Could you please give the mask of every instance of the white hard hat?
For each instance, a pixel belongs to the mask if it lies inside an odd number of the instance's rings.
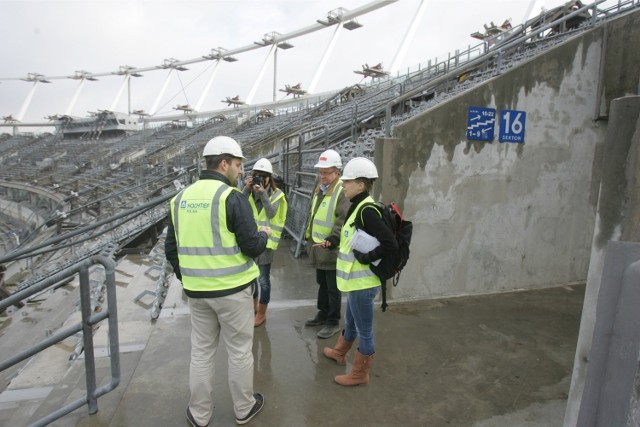
[[[313,166],[316,168],[327,168],[334,167],[341,168],[342,164],[341,158],[339,154],[334,150],[330,149],[325,151],[320,154],[318,163]]]
[[[240,145],[232,138],[225,136],[217,136],[208,141],[204,148],[203,152],[203,156],[208,156],[217,155],[228,154],[241,159],[246,160],[242,152]]]
[[[341,179],[346,180],[352,180],[358,178],[366,178],[373,179],[378,178],[378,174],[377,169],[374,163],[370,160],[362,157],[358,157],[354,158],[347,163],[343,171]]]
[[[264,158],[260,158],[254,165],[252,169],[254,171],[262,171],[271,174],[273,173],[273,170],[271,162],[268,159]]]

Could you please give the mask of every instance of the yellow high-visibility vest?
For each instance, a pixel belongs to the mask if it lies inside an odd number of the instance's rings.
[[[279,189],[272,193],[269,199],[272,205],[274,205],[279,201],[277,211],[273,218],[268,218],[266,211],[264,208],[258,213],[254,197],[249,197],[250,204],[259,229],[262,226],[267,226],[271,228],[272,234],[267,243],[267,248],[275,250],[278,247],[285,224],[288,207],[288,202],[284,196],[284,192]]]
[[[172,221],[174,226],[183,287],[192,291],[211,291],[231,289],[244,285],[258,277],[259,271],[253,260],[241,252],[234,233],[230,232],[227,227],[226,201],[231,192],[238,190],[218,180],[202,179],[189,186],[173,198],[170,204]]]
[[[368,265],[362,264],[356,260],[350,243],[356,230],[355,225],[355,217],[365,203],[374,203],[373,197],[369,196],[358,204],[356,208],[345,222],[341,230],[339,250],[336,266],[336,270],[337,286],[340,291],[345,292],[360,290],[376,287],[381,285],[381,281],[371,270]]]
[[[324,197],[316,212],[315,209],[320,197],[316,191],[312,200],[311,213],[315,213],[307,228],[305,235],[311,237],[314,243],[320,243],[330,236],[337,217],[336,210],[338,198],[343,190],[342,185],[342,181],[340,179],[333,188],[333,192],[329,198]]]

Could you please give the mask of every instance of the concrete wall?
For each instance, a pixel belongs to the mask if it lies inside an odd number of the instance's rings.
[[[580,425],[577,421],[582,402],[582,398],[586,375],[592,359],[592,340],[597,319],[597,312],[604,312],[618,309],[618,303],[610,297],[612,289],[601,289],[605,257],[611,241],[640,242],[640,96],[629,96],[613,100],[610,107],[611,112],[604,156],[600,195],[594,229],[587,283],[571,384],[564,425],[568,427]],[[636,318],[621,317],[620,321],[624,325],[638,320],[636,310],[632,313]],[[636,390],[635,395],[636,403],[640,392]],[[631,352],[631,340],[626,351]],[[594,404],[589,400],[588,405]]]
[[[627,21],[637,22],[639,14],[634,13],[564,43],[540,57],[519,66],[396,127],[393,139],[377,141],[376,160],[382,179],[374,195],[385,201],[396,201],[414,223],[411,258],[402,276],[400,285],[391,291],[392,298],[416,298],[485,293],[522,288],[535,288],[586,280],[589,263],[602,163],[602,152],[607,122],[594,120],[602,114],[602,99],[632,90],[631,79],[640,75],[638,43],[640,32]],[[497,143],[498,125],[496,120],[496,139],[492,144],[466,141],[467,111],[469,106],[522,110],[527,112],[525,144]],[[617,70],[615,79],[601,77],[604,70]],[[618,70],[620,57],[633,69]],[[621,27],[631,34],[610,36]]]
[[[640,94],[640,56],[637,49],[631,48],[638,45],[640,26],[640,13],[634,12],[623,18],[607,23],[604,34],[604,41],[606,45],[605,53],[603,58],[602,93],[599,112],[601,116],[609,116],[610,102],[617,98]]]
[[[574,400],[575,393],[570,394],[564,425],[586,427],[606,426],[637,427],[640,423],[640,408],[638,397],[640,392],[637,387],[640,371],[638,362],[640,353],[640,312],[637,308],[640,304],[640,243],[610,241],[607,247],[603,268],[596,309],[589,314],[596,318],[590,330],[593,339],[587,363],[586,376],[580,376],[582,397]],[[578,376],[574,375],[571,389],[572,393],[578,389],[576,380]],[[577,421],[574,413],[578,408]]]

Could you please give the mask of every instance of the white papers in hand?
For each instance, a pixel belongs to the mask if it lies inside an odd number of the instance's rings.
[[[358,250],[358,251],[363,253],[367,253],[379,246],[380,242],[374,237],[370,235],[364,231],[360,229],[356,229],[353,237],[350,242],[352,249]],[[381,260],[379,259],[371,263],[377,266]]]

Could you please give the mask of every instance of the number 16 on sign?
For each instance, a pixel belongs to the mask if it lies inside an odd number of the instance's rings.
[[[502,110],[500,113],[500,123],[499,142],[506,142],[523,143],[524,139],[526,122],[526,111],[510,110]]]

